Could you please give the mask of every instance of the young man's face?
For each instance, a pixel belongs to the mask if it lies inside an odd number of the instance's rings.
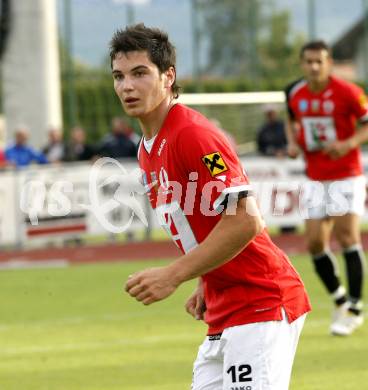
[[[308,82],[317,83],[323,83],[328,80],[331,71],[332,61],[331,57],[329,55],[328,51],[323,49],[324,50],[305,50],[302,57],[301,62],[302,69],[306,78]]]
[[[158,68],[150,59],[146,51],[133,51],[125,53],[119,52],[116,56],[112,63],[112,71],[114,82],[114,89],[120,100],[126,113],[130,116],[138,118],[143,118],[153,112],[171,92],[172,78],[175,70],[171,69],[161,75]]]

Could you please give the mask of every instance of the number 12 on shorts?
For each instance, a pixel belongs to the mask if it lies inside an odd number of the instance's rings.
[[[234,365],[229,368],[226,372],[231,375],[231,379],[233,383],[242,382],[248,382],[252,381],[252,377],[249,376],[252,372],[251,366],[247,364],[242,364],[244,365],[239,365],[238,367]]]

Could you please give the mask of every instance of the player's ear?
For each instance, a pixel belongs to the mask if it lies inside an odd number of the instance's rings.
[[[175,81],[176,75],[175,69],[172,65],[170,68],[165,71],[165,88],[171,88]]]

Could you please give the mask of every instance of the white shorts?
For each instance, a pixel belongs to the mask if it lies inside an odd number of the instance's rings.
[[[298,341],[305,319],[305,314],[289,325],[284,313],[283,321],[274,321],[255,323],[231,327],[224,330],[221,336],[211,340],[211,336],[208,336],[200,347],[197,358],[194,364],[192,390],[231,390],[235,389],[248,390],[284,390],[288,389],[294,357]]]
[[[331,181],[308,181],[303,183],[300,200],[300,210],[301,214],[304,219],[322,219],[331,216],[341,216],[350,213],[355,214],[360,216],[364,214],[366,194],[366,180],[364,176],[359,176],[341,180]]]

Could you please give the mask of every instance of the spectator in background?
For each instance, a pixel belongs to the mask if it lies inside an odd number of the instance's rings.
[[[141,137],[135,132],[133,128],[120,117],[114,117],[112,121],[112,127],[119,127],[124,134],[138,147]]]
[[[62,133],[60,129],[54,128],[50,128],[48,131],[48,142],[45,146],[42,151],[45,156],[50,163],[54,163],[61,162],[64,157],[64,145],[62,137]]]
[[[278,118],[278,114],[276,108],[273,106],[269,105],[266,106],[264,111],[265,115],[265,123],[258,129],[257,138],[257,142],[258,152],[263,155],[268,156],[282,157],[286,156],[287,142],[284,129],[284,122]]]
[[[16,129],[15,134],[15,143],[5,149],[5,157],[8,163],[17,167],[22,167],[30,165],[32,163],[45,164],[49,162],[43,153],[37,151],[27,144],[29,136],[29,131],[25,126],[21,126]]]
[[[86,143],[86,135],[85,130],[81,127],[77,126],[71,129],[70,142],[66,144],[65,149],[64,157],[64,161],[72,162],[75,161],[87,161],[92,159],[95,155],[95,150],[90,144]]]
[[[278,118],[278,114],[276,108],[271,105],[267,105],[264,110],[265,118],[265,123],[258,129],[257,138],[257,143],[258,151],[261,155],[281,158],[287,156],[287,140],[285,135],[284,122]],[[293,233],[298,229],[293,225],[284,225],[280,227],[280,233]]]
[[[120,118],[113,118],[112,123],[112,132],[104,137],[98,150],[97,154],[103,157],[109,157],[117,159],[122,158],[132,157],[136,158],[137,154],[137,146],[130,138],[127,134],[125,122]]]

